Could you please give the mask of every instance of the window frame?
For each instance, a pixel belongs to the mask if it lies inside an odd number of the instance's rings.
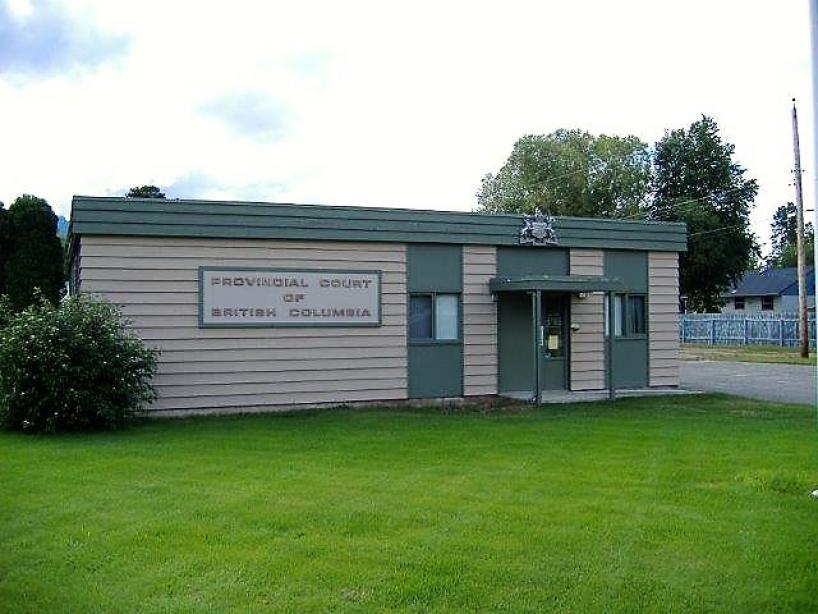
[[[775,311],[775,296],[760,296],[760,307],[761,311]],[[765,300],[769,300],[769,307],[765,307]]]
[[[615,339],[647,339],[649,335],[649,298],[648,293],[640,292],[624,292],[622,293],[613,293],[614,299],[614,305],[613,316],[616,316],[616,304],[619,296],[621,297],[622,305],[622,310],[621,314],[622,322],[622,333],[613,335]],[[631,330],[630,305],[630,297],[643,297],[644,313],[644,332],[635,333]],[[608,319],[612,315],[607,294],[604,301],[604,337],[607,338],[610,333],[610,323]]]
[[[432,305],[431,322],[431,331],[433,336],[430,338],[413,338],[410,334],[410,327],[407,321],[407,342],[411,345],[443,345],[462,344],[463,340],[463,309],[462,292],[440,291],[423,291],[421,292],[411,292],[407,293],[407,318],[410,311],[409,304],[413,297],[430,297]],[[437,297],[441,295],[444,296],[454,296],[457,300],[457,337],[452,339],[437,339]]]
[[[733,306],[734,310],[739,311],[746,311],[746,304],[745,297],[741,296],[741,297],[735,296],[737,297],[733,297]]]

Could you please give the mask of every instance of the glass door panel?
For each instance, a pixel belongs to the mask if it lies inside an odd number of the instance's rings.
[[[567,347],[566,343],[567,331],[567,304],[566,295],[558,294],[542,294],[542,335],[541,358],[542,372],[541,385],[543,390],[557,390],[566,388],[567,380]]]

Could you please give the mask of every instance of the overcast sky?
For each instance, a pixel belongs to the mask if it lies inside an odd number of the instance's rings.
[[[805,167],[813,169],[807,0],[567,1],[511,2],[296,2],[48,1],[0,0],[0,199],[8,204],[22,192],[46,197],[58,213],[68,215],[72,194],[123,195],[129,186],[154,182],[171,197],[255,200],[470,210],[483,174],[499,169],[519,136],[577,127],[595,133],[633,134],[652,145],[668,129],[687,126],[704,112],[716,118],[725,138],[736,145],[738,159],[761,184],[752,222],[761,239],[767,241],[774,207],[793,198],[790,99],[797,96],[802,113],[802,154]],[[806,198],[812,199],[812,172],[805,176]]]

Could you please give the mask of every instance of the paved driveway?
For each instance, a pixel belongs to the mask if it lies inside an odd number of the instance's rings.
[[[797,365],[707,361],[681,361],[681,383],[683,388],[726,393],[765,400],[797,403],[816,404],[816,367]]]

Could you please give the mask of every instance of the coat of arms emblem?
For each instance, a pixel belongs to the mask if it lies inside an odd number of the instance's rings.
[[[535,246],[550,245],[558,244],[558,237],[554,225],[554,216],[543,214],[540,210],[536,210],[534,214],[523,218],[523,226],[520,230],[519,243]]]

